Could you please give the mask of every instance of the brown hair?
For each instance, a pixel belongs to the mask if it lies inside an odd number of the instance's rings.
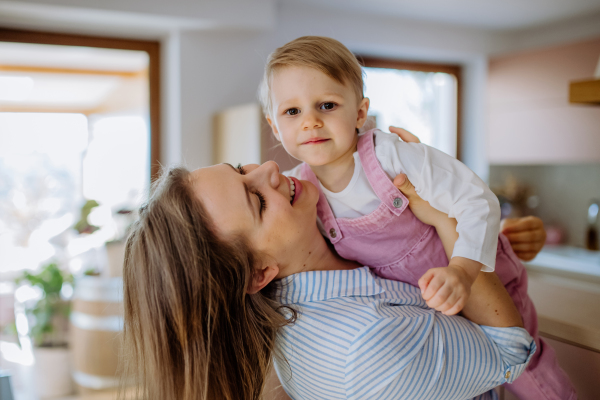
[[[272,300],[269,291],[271,286],[256,294],[250,295],[246,292],[257,258],[242,238],[226,241],[218,237],[204,208],[192,191],[189,171],[183,168],[174,168],[163,173],[153,186],[149,201],[143,207],[127,241],[124,268],[124,299],[125,315],[123,353],[123,383],[120,395],[124,398],[126,382],[133,380],[136,384],[135,398],[188,400],[195,399],[260,399],[266,374],[271,365],[271,358],[277,329],[289,322],[278,312],[279,304]]]
[[[265,115],[272,115],[272,105],[270,95],[270,82],[272,75],[277,69],[289,66],[297,66],[313,68],[320,71],[341,84],[350,84],[354,91],[358,101],[363,100],[363,72],[359,63],[354,54],[340,42],[332,38],[316,36],[304,36],[294,40],[277,49],[269,55],[259,90],[259,98]]]

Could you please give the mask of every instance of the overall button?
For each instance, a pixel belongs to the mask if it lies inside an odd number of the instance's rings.
[[[508,379],[510,378],[511,374],[510,370],[509,372],[508,370],[505,375],[505,379],[509,380]]]
[[[403,203],[403,201],[402,199],[398,197],[399,198],[395,198],[393,202],[393,206],[396,208],[398,208],[402,207]]]
[[[329,232],[330,236],[333,238],[335,238],[337,236],[336,232],[334,228],[331,228]]]

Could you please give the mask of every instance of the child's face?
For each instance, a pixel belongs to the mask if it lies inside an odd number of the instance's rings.
[[[351,157],[356,147],[357,139],[356,128],[360,128],[366,120],[369,103],[368,98],[358,99],[350,86],[339,83],[316,69],[305,67],[285,67],[274,72],[271,83],[272,114],[267,119],[277,139],[281,141],[287,152],[295,158],[305,162],[312,166],[322,166]]]

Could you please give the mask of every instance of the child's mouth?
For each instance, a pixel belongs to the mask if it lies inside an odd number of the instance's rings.
[[[303,143],[301,144],[318,144],[323,143],[330,140],[331,139],[321,138],[312,138]]]

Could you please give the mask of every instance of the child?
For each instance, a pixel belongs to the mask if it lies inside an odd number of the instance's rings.
[[[348,49],[336,40],[320,37],[302,37],[283,46],[271,54],[266,67],[260,95],[264,111],[275,135],[290,155],[305,162],[288,172],[294,177],[311,181],[321,192],[317,207],[321,231],[329,239],[341,256],[372,266],[375,273],[385,278],[405,281],[421,288],[424,298],[429,306],[447,314],[454,314],[460,311],[469,295],[471,286],[479,271],[493,271],[498,264],[497,273],[513,299],[523,318],[525,327],[536,340],[539,349],[526,372],[512,386],[510,390],[527,399],[570,399],[576,396],[566,375],[558,366],[552,349],[538,337],[535,308],[527,295],[527,277],[523,266],[512,251],[505,237],[499,234],[499,207],[497,199],[485,184],[468,168],[453,158],[425,145],[401,142],[394,136],[374,129],[358,136],[358,130],[366,121],[369,102],[363,95],[362,71],[356,59]],[[418,194],[435,208],[457,219],[458,236],[449,263],[436,229],[418,220],[408,208],[407,198],[393,185],[391,178],[404,173],[415,186]]]

